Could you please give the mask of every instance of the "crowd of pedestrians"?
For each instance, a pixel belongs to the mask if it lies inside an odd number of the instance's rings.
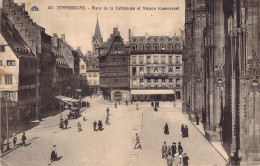
[[[171,146],[167,146],[166,142],[165,140],[162,146],[161,153],[162,151],[162,158],[165,158],[168,166],[177,166],[181,164],[184,166],[188,166],[188,162],[189,158],[187,154],[188,153],[183,153],[183,148],[180,141],[179,143],[178,141],[178,147],[174,141]]]

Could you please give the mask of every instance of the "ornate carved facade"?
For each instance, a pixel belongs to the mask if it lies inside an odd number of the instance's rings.
[[[260,71],[259,38],[259,31],[260,1],[256,0],[198,0],[196,1],[186,0],[186,11],[185,42],[183,58],[184,59],[184,80],[183,86],[184,96],[184,105],[183,109],[191,115],[198,114],[202,119],[207,138],[211,141],[221,141],[226,149],[228,154],[238,154],[238,157],[242,157],[241,163],[253,164],[260,163],[260,110],[259,77]],[[200,4],[205,17],[198,17],[198,5]],[[191,69],[185,67],[186,66],[192,66]],[[203,27],[197,27],[198,24]],[[196,96],[200,96],[199,100]]]

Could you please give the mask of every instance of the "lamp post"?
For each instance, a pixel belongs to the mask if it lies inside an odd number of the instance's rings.
[[[7,150],[10,150],[9,143],[9,122],[8,107],[8,101],[10,101],[10,92],[12,91],[4,91],[6,96],[5,101],[6,101],[5,105],[6,113],[6,128],[7,132],[6,130],[7,135],[6,133],[7,137],[6,135],[7,141]]]
[[[62,105],[61,102],[62,99],[60,99],[60,121],[62,119],[62,115],[61,106]],[[61,85],[60,87],[60,97],[61,95]]]

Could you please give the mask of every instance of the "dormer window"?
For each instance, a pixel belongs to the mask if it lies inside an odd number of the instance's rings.
[[[0,48],[0,52],[5,52],[5,45],[1,45]]]

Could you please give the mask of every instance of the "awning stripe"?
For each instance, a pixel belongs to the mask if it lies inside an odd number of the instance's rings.
[[[165,94],[175,94],[175,91],[173,89],[161,90],[156,89],[154,90],[131,90],[131,94],[134,95],[150,95]]]

